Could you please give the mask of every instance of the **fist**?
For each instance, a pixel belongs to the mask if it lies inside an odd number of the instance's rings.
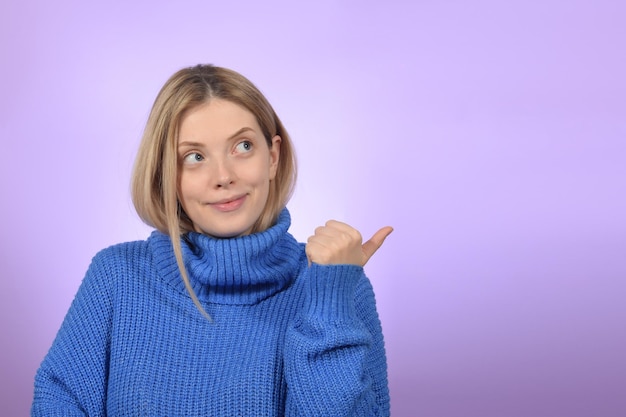
[[[344,223],[333,220],[329,220],[325,225],[316,229],[314,235],[308,239],[305,251],[310,264],[315,263],[322,265],[349,264],[360,266],[364,266],[371,257],[383,243],[386,238],[393,230],[389,225],[377,231],[372,238],[363,244],[361,235],[358,230]]]

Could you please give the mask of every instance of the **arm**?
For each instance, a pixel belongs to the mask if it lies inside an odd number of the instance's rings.
[[[52,346],[36,374],[34,398],[31,411],[31,416],[105,416],[105,410],[110,328],[112,313],[112,294],[110,277],[102,262],[102,256],[95,256],[68,312]]]
[[[389,416],[389,396],[387,384],[387,371],[382,332],[376,309],[372,288],[361,267],[353,265],[335,265],[325,266],[313,264],[307,272],[308,305],[301,317],[287,334],[286,345],[285,371],[288,388],[286,416]]]
[[[365,277],[362,267],[382,244],[392,228],[383,228],[363,245],[358,231],[342,223],[331,221],[323,227],[318,228],[308,242],[306,250],[310,265],[305,274],[305,290],[308,296],[306,309],[287,334],[286,345],[285,372],[288,386],[287,403],[287,415],[300,416],[389,416],[389,399],[386,362],[381,326],[375,306],[374,294],[369,280]]]

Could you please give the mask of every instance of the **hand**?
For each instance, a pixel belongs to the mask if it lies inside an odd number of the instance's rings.
[[[394,229],[388,226],[382,228],[375,233],[372,238],[363,244],[361,235],[357,230],[346,224],[338,221],[329,220],[325,226],[319,227],[315,230],[315,234],[308,239],[305,251],[310,264],[315,263],[322,265],[345,264],[351,264],[360,266],[364,266],[375,252],[380,248],[386,238]]]

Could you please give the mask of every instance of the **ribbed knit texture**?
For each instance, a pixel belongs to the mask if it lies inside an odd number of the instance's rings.
[[[178,270],[169,237],[155,231],[147,240],[116,245],[102,251],[95,256],[51,348],[36,375],[32,416],[389,416],[386,362],[381,328],[371,285],[360,267],[349,265],[309,266],[303,248],[287,231],[290,224],[289,211],[284,210],[275,226],[261,233],[230,239],[215,239],[194,232],[183,237],[183,251],[192,286],[213,321],[205,319],[191,301]]]

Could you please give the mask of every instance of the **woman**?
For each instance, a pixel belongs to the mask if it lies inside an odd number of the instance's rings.
[[[371,286],[362,268],[392,230],[388,226],[363,245],[360,234],[348,225],[333,220],[316,230],[305,246],[289,235],[290,215],[285,207],[295,182],[295,160],[289,136],[267,100],[250,81],[234,71],[204,64],[178,71],[165,84],[154,103],[138,153],[133,178],[133,201],[141,218],[156,229],[147,240],[115,245],[96,254],[51,348],[36,375],[32,416],[77,415],[102,416],[374,416],[390,414],[383,338]]]

